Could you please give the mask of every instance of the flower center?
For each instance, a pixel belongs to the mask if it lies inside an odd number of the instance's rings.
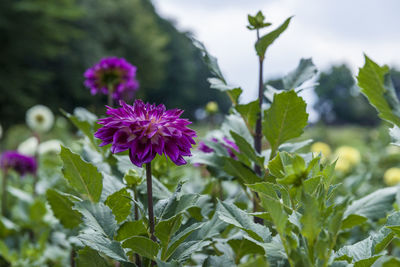
[[[102,70],[98,71],[99,79],[99,86],[102,87],[106,87],[109,89],[114,90],[117,85],[122,82],[122,80],[124,73],[121,69],[110,69],[106,70]]]
[[[35,116],[35,120],[40,124],[43,123],[45,119],[43,115],[42,114],[38,114]]]

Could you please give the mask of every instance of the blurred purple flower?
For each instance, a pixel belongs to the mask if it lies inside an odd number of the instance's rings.
[[[232,151],[240,152],[238,146],[232,141],[225,137],[223,137],[223,141],[226,143],[221,143],[222,146],[225,147],[230,157],[236,160],[238,159],[234,152]],[[209,153],[214,152],[214,149],[211,148],[201,141],[199,144],[198,149],[203,152],[205,153]],[[219,143],[218,139],[214,138],[212,138],[211,141],[215,143]]]
[[[102,58],[97,64],[96,64],[84,73],[85,80],[84,85],[90,89],[92,95],[99,93],[108,94],[110,88],[112,92],[113,99],[117,100],[121,99],[124,95],[128,95],[128,97],[133,97],[133,93],[138,90],[139,84],[136,78],[136,70],[137,68],[124,59],[115,57]]]
[[[177,165],[182,165],[187,163],[182,156],[191,156],[190,149],[195,142],[193,138],[196,137],[196,132],[185,126],[192,124],[187,120],[179,117],[184,112],[178,109],[166,110],[165,106],[161,104],[157,106],[148,104],[144,104],[141,100],[136,100],[133,106],[129,105],[122,101],[120,101],[121,108],[114,109],[108,106],[106,114],[110,116],[97,121],[103,126],[95,133],[95,137],[103,141],[100,146],[111,144],[111,153],[117,153],[122,151],[129,150],[130,161],[137,166],[141,167],[143,163],[148,163],[152,161],[158,152],[159,156],[164,153]]]
[[[35,159],[35,158],[29,156],[23,155],[15,151],[6,151],[1,155],[0,160],[0,167],[4,170],[8,169],[12,169],[19,173],[20,175],[24,175],[28,173],[33,174],[35,174],[37,169],[37,163]]]

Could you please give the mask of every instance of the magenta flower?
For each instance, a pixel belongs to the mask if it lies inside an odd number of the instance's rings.
[[[177,109],[167,110],[163,104],[157,106],[148,104],[144,104],[141,100],[136,100],[133,106],[129,105],[120,100],[121,107],[115,109],[107,106],[107,110],[106,114],[110,116],[97,121],[103,126],[95,133],[95,137],[102,140],[101,146],[112,144],[111,149],[111,153],[117,153],[122,151],[129,150],[130,161],[137,166],[141,167],[143,163],[149,163],[153,160],[157,152],[160,156],[165,153],[176,165],[182,165],[187,163],[182,156],[191,156],[190,149],[195,142],[193,138],[196,137],[196,132],[185,126],[192,124],[187,120],[179,117],[184,111]]]
[[[136,67],[132,65],[123,58],[111,57],[101,59],[97,64],[85,71],[84,76],[86,79],[84,83],[90,90],[92,95],[99,93],[108,94],[110,89],[112,92],[113,99],[118,100],[122,98],[125,94],[132,98],[134,92],[138,90],[139,84],[136,78]]]
[[[35,159],[35,158],[29,156],[23,155],[15,151],[6,151],[1,155],[0,160],[0,166],[3,170],[12,169],[19,173],[20,175],[24,175],[28,173],[33,174],[35,174],[37,169],[37,163]]]
[[[227,150],[227,151],[230,157],[237,160],[237,157],[233,151],[240,152],[238,146],[232,141],[225,137],[223,137],[223,141],[225,142],[220,144]],[[205,153],[209,153],[214,152],[214,149],[211,148],[201,141],[199,144],[198,149],[203,152]],[[215,143],[219,143],[219,140],[215,138],[212,138],[211,141]]]

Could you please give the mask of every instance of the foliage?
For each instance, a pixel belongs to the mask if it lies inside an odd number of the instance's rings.
[[[308,152],[309,140],[299,141],[307,122],[306,103],[298,93],[315,77],[316,69],[311,60],[302,60],[297,68],[284,77],[281,89],[266,85],[265,96],[269,103],[260,107],[258,100],[243,104],[239,99],[242,89],[230,86],[224,77],[214,57],[208,53],[203,45],[196,43],[203,53],[213,77],[208,80],[213,88],[226,93],[233,103],[230,111],[219,128],[209,132],[204,141],[211,152],[205,153],[197,151],[191,161],[198,166],[177,167],[166,158],[157,156],[153,161],[152,198],[155,220],[155,231],[152,237],[147,197],[151,196],[145,181],[145,171],[130,163],[128,154],[112,155],[107,146],[99,147],[99,141],[92,136],[98,127],[96,115],[82,108],[65,115],[80,131],[81,139],[61,147],[58,160],[54,155],[39,155],[40,167],[38,176],[21,178],[11,170],[2,171],[2,181],[6,176],[9,181],[5,195],[9,201],[9,212],[0,217],[0,264],[16,266],[66,266],[70,263],[80,266],[224,266],[396,266],[400,261],[398,243],[400,228],[400,188],[396,186],[383,188],[372,186],[369,180],[376,170],[373,159],[366,163],[362,162],[352,174],[335,171],[336,161]],[[366,65],[361,69],[358,78],[359,86],[384,119],[394,126],[392,133],[397,141],[400,126],[397,99],[388,78],[389,70],[366,58]],[[263,112],[263,150],[259,154],[254,147],[254,127],[258,112]],[[255,17],[249,16],[250,29],[261,29],[268,26],[260,12]],[[232,141],[239,148],[228,152],[225,144],[212,139]]]

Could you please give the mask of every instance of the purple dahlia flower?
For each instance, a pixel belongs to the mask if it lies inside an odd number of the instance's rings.
[[[23,155],[15,151],[6,151],[1,155],[0,160],[0,167],[4,170],[9,169],[13,169],[21,175],[24,175],[28,173],[35,174],[37,169],[37,163],[35,159],[35,158],[29,156]]]
[[[230,157],[236,159],[237,161],[237,157],[234,153],[233,150],[240,152],[238,146],[232,141],[225,137],[223,137],[224,144],[223,142],[222,145],[227,151]],[[198,149],[203,152],[206,153],[210,153],[214,151],[214,150],[201,141],[199,144]],[[212,138],[211,141],[215,143],[219,143],[218,139],[214,138]]]
[[[137,166],[141,167],[143,163],[148,163],[152,161],[158,152],[160,156],[165,153],[176,165],[182,165],[187,163],[182,156],[191,156],[190,149],[195,142],[193,138],[196,137],[196,132],[185,126],[192,124],[187,120],[179,117],[184,112],[178,109],[166,110],[165,106],[161,104],[157,106],[148,104],[144,104],[141,100],[136,100],[133,106],[129,105],[120,100],[121,107],[115,109],[107,106],[107,110],[106,114],[110,116],[97,121],[103,126],[95,133],[95,137],[102,140],[101,146],[112,144],[111,149],[111,153],[117,153],[122,151],[129,150],[130,161]]]
[[[84,83],[86,87],[88,87],[93,95],[99,93],[108,94],[109,90],[112,90],[113,99],[117,100],[121,99],[123,95],[133,96],[133,93],[138,90],[139,84],[136,78],[136,70],[137,68],[124,59],[115,57],[102,58],[97,64],[85,71],[84,76],[86,79]]]

